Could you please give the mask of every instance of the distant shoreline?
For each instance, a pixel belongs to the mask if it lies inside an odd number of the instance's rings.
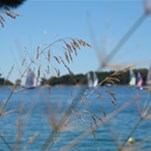
[[[76,86],[86,86],[88,85],[87,76],[88,73],[84,74],[78,74],[72,75],[72,76],[68,74],[58,77],[53,76],[48,79],[44,78],[41,79],[40,86]],[[119,79],[119,82],[116,82],[115,85],[126,86],[130,85],[129,84],[130,76],[130,71],[128,71],[116,77]],[[144,87],[146,85],[146,81],[147,77],[148,69],[144,68],[140,69],[134,69],[133,71],[136,76],[139,71],[141,74],[143,79],[143,83]],[[111,71],[97,72],[97,71],[95,72],[98,78],[99,83],[107,77],[114,73],[116,71]],[[5,80],[5,78],[0,78],[0,86],[11,86],[15,85],[14,83],[8,80]],[[104,85],[111,84],[106,82],[106,83],[102,84]],[[94,72],[90,71],[90,75],[94,74],[92,73]],[[25,85],[21,83],[21,84],[17,86],[20,86]]]

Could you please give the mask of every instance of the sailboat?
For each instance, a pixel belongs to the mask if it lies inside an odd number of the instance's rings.
[[[29,89],[34,88],[35,88],[36,84],[35,86],[35,76],[34,72],[30,69],[29,68],[27,75],[25,83],[25,86],[24,87]]]
[[[93,80],[90,73],[87,74],[87,79],[88,87],[96,87],[98,85],[99,81],[97,76],[95,72],[93,72]]]
[[[93,81],[94,79],[93,83],[93,87],[96,87],[98,85],[99,81],[97,76],[95,72],[93,72]]]
[[[151,66],[150,66],[147,76],[146,84],[149,85],[151,85]]]
[[[93,82],[91,76],[91,74],[89,72],[87,75],[87,81],[88,87],[92,87],[93,86]]]
[[[142,87],[143,83],[143,79],[142,76],[140,72],[138,72],[137,77],[138,78],[137,85],[138,88],[143,89],[143,85]]]
[[[15,90],[14,92],[18,92],[28,89],[32,89],[36,87],[35,82],[35,74],[34,73],[30,68],[27,73],[25,84],[25,85],[20,88]]]
[[[147,87],[148,90],[151,91],[151,64],[150,67],[148,71],[146,83]]]
[[[133,71],[131,69],[130,71],[130,78],[129,85],[132,86],[136,86],[136,77]]]

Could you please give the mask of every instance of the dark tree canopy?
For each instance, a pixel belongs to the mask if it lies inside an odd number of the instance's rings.
[[[15,8],[21,5],[25,0],[0,0],[0,10],[2,8],[6,9]]]

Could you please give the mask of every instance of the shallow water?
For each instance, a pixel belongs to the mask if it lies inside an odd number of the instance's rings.
[[[83,133],[91,129],[93,123],[96,131],[88,135],[84,136],[84,139],[78,139],[77,143],[69,150],[95,151],[105,150],[110,151],[117,150],[123,143],[130,133],[132,129],[138,121],[141,114],[145,108],[146,101],[151,101],[151,95],[145,90],[140,90],[135,88],[131,88],[123,86],[113,87],[101,87],[97,88],[77,87],[71,87],[57,86],[50,89],[47,87],[41,87],[34,89],[26,90],[13,94],[6,108],[6,112],[11,111],[11,113],[1,117],[0,128],[0,135],[7,141],[8,145],[0,138],[0,150],[10,150],[9,147],[13,150],[16,146],[18,150],[35,151],[42,149],[42,147],[46,142],[50,135],[54,135],[53,139],[48,143],[51,150],[60,150],[78,137],[83,135]],[[145,142],[145,139],[151,139],[151,121],[144,120],[133,134],[137,148],[134,150],[142,150],[147,151],[151,150],[151,140]],[[103,111],[106,116],[116,110],[124,104],[133,99],[137,101],[132,104],[105,123],[100,126],[96,123],[104,118]],[[72,104],[72,108],[70,111],[71,119],[65,127],[60,132],[52,134],[53,128],[57,129],[56,125],[62,118],[64,114]],[[0,87],[0,104],[2,105],[3,101],[6,100],[11,91],[10,87]],[[116,100],[112,104],[113,98],[109,93],[110,91],[115,94]],[[17,126],[18,121],[21,121],[22,126]],[[28,142],[31,137],[34,138],[32,143]],[[16,143],[19,136],[19,145]],[[23,105],[25,109],[21,109]]]

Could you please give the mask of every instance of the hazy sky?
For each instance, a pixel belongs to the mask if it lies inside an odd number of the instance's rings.
[[[0,48],[1,55],[0,56],[0,72],[5,78],[13,65],[15,65],[15,68],[9,79],[14,81],[19,75],[19,71],[21,67],[21,61],[27,54],[27,50],[29,56],[34,55],[34,52],[38,46],[42,46],[50,43],[57,39],[68,37],[79,38],[84,40],[91,44],[93,48],[81,48],[76,57],[74,57],[74,63],[70,64],[69,66],[74,73],[85,73],[92,70],[94,71],[98,69],[99,63],[99,58],[105,58],[106,55],[110,52],[120,39],[133,24],[144,12],[143,1],[141,0],[67,0],[27,0],[22,6],[12,11],[22,14],[14,20],[6,16],[5,17],[5,28],[0,27],[0,39],[1,43]],[[148,67],[151,59],[151,16],[148,16],[131,37],[109,63],[120,65],[135,64],[139,67]],[[54,48],[51,48],[52,54],[62,55],[60,47],[55,46]],[[63,75],[68,71],[62,66],[57,66]],[[101,52],[101,57],[98,57],[95,48]],[[51,62],[51,67],[55,67],[55,63]],[[43,60],[40,60],[41,65],[44,65]],[[51,76],[55,73],[52,69]]]

